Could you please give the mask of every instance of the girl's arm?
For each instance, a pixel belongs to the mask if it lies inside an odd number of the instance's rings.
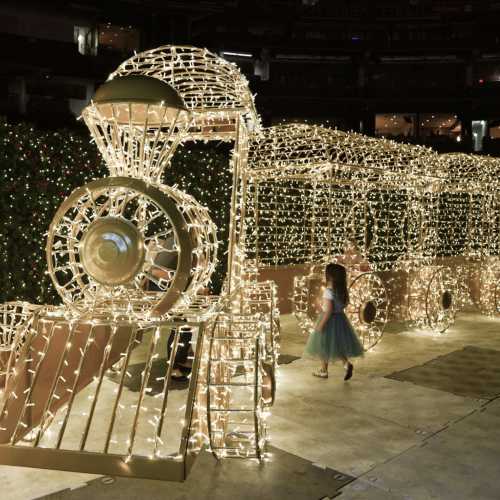
[[[333,305],[331,300],[325,298],[324,301],[324,312],[321,318],[316,327],[316,331],[322,332],[328,320],[333,312]]]

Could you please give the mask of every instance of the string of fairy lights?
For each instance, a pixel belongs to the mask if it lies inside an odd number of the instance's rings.
[[[262,129],[247,82],[235,65],[201,48],[166,46],[134,55],[111,74],[108,83],[129,77],[158,80],[177,91],[184,105],[134,100],[92,101],[82,114],[96,145],[68,132],[42,133],[28,126],[0,123],[0,159],[6,166],[2,173],[2,244],[4,299],[26,298],[48,304],[56,297],[42,272],[44,233],[58,207],[48,238],[49,272],[69,307],[44,307],[33,310],[38,330],[22,330],[29,309],[17,303],[2,308],[2,328],[19,328],[12,376],[30,369],[32,383],[9,393],[0,414],[0,430],[14,447],[27,434],[34,446],[84,452],[89,435],[100,441],[95,451],[127,468],[146,456],[157,472],[157,460],[185,461],[188,452],[206,444],[217,457],[266,458],[268,407],[273,405],[279,340],[279,315],[276,284],[258,281],[261,268],[302,265],[306,274],[295,279],[293,305],[302,330],[311,331],[314,308],[311,303],[321,284],[323,266],[332,259],[350,270],[350,315],[367,349],[377,344],[391,313],[443,332],[452,323],[457,310],[464,302],[465,280],[480,282],[476,302],[488,313],[498,307],[500,217],[498,191],[499,169],[497,160],[458,156],[440,156],[428,149],[315,126],[296,124]],[[181,264],[169,267],[157,263],[139,244],[126,247],[139,265],[128,282],[128,269],[114,264],[108,231],[92,231],[107,224],[124,240],[159,243],[160,235],[175,234],[167,250]],[[170,378],[176,350],[188,341],[193,369],[185,399],[167,411]],[[114,364],[120,373],[106,435],[91,433],[105,371]],[[147,305],[149,296],[142,279],[154,279],[165,296],[172,292],[179,268],[185,274],[177,303],[169,310],[139,315],[134,302]],[[133,349],[142,343],[147,352],[137,395],[127,402],[123,390]],[[37,400],[36,382],[58,351],[60,356],[46,401]],[[164,422],[179,431],[181,443],[175,455],[164,446]],[[88,234],[98,234],[101,253],[93,260],[85,255]],[[156,395],[150,377],[155,363],[163,363],[162,390]],[[161,335],[174,330],[169,359],[161,359]],[[72,408],[86,383],[92,392],[84,408]],[[200,295],[211,276],[213,289],[224,288],[220,298]],[[182,325],[197,329],[198,341],[179,338]],[[114,434],[114,423],[128,421],[125,439]],[[229,262],[228,269],[216,263],[217,240],[228,243],[218,250],[219,262]],[[69,434],[72,417],[86,424]],[[167,278],[146,273],[157,264]],[[84,296],[84,311],[70,307]],[[103,271],[119,270],[115,283]],[[107,168],[112,176],[91,183]],[[83,453],[76,470],[87,470]],[[35,408],[41,420],[25,418]],[[402,289],[400,303],[388,305]],[[84,365],[93,370],[85,382]],[[67,435],[80,440],[63,443]]]
[[[188,448],[206,441],[215,455],[265,459],[267,406],[273,403],[278,344],[277,299],[274,285],[244,289],[244,248],[240,248],[242,197],[248,132],[260,123],[246,81],[235,66],[202,49],[166,46],[134,56],[110,76],[110,80],[137,76],[158,79],[175,87],[188,109],[179,114],[164,101],[157,103],[91,102],[82,115],[112,176],[89,183],[75,190],[60,206],[49,229],[47,248],[49,273],[68,307],[43,308],[37,325],[44,330],[25,336],[25,349],[15,364],[21,371],[29,365],[34,378],[32,385],[23,392],[13,391],[6,398],[0,418],[0,432],[8,433],[11,446],[27,433],[34,433],[34,447],[39,446],[42,435],[48,448],[74,449],[74,443],[64,443],[66,426],[71,424],[73,414],[86,423],[79,450],[84,451],[106,368],[116,362],[120,367],[120,380],[104,445],[96,451],[105,455],[109,463],[117,459],[109,451],[123,455],[125,464],[133,464],[136,455],[145,455],[151,460],[185,460]],[[158,360],[161,331],[177,330],[164,379],[163,406],[167,400],[169,380],[176,349],[180,346],[178,318],[188,319],[198,330],[198,341],[191,341],[194,380],[183,404],[173,412],[174,417],[186,413],[176,424],[182,429],[181,453],[167,457],[156,450],[163,447],[159,434],[146,440],[155,444],[153,454],[133,447],[145,424],[162,428],[166,412],[150,396],[152,389],[149,378],[154,363]],[[229,242],[228,252],[230,265],[225,294],[217,304],[209,297],[197,296],[215,270],[217,239],[212,232],[211,206],[217,214],[223,233],[221,239]],[[170,275],[155,280],[166,297],[173,290],[178,276],[187,281],[174,307],[161,317],[145,312],[150,292],[143,287],[142,274],[151,281],[150,270],[156,266]],[[147,357],[137,401],[128,406],[120,400],[132,350],[140,343],[147,344]],[[47,402],[40,402],[32,389],[57,349],[48,349],[51,344],[60,345],[63,350]],[[73,409],[84,374],[81,367],[92,364],[99,374],[92,379],[93,396],[90,410]],[[135,241],[159,243],[161,235],[176,233],[166,253],[181,264],[170,268],[155,263],[147,245]],[[230,163],[219,153],[218,171],[210,170],[214,151],[225,147],[193,146],[190,141],[234,142]],[[133,283],[128,281],[128,268],[113,262],[114,248],[109,238],[119,239],[136,268]],[[113,436],[113,422],[129,418],[130,412],[135,413],[126,442]],[[39,422],[26,421],[27,408],[35,407],[43,419]],[[130,330],[128,346],[117,347],[127,336],[120,329]],[[165,176],[174,186],[162,186],[162,173],[166,166]],[[180,191],[193,187],[192,198]],[[98,328],[103,328],[104,337],[98,342]],[[198,375],[197,395],[192,391]],[[200,197],[209,209],[198,205]],[[99,246],[87,244],[93,237]],[[79,467],[85,468],[83,454]],[[240,382],[243,373],[247,383]]]
[[[377,343],[389,316],[412,320],[415,324],[443,331],[454,321],[456,311],[466,303],[472,270],[481,282],[482,309],[495,312],[497,266],[490,261],[498,261],[500,235],[498,189],[500,168],[498,160],[467,155],[439,155],[428,149],[305,124],[293,124],[272,127],[256,134],[250,144],[248,164],[250,173],[246,241],[247,254],[262,267],[273,266],[310,265],[310,274],[296,277],[293,302],[298,320],[305,332],[311,331],[317,311],[311,304],[317,291],[313,283],[322,278],[317,266],[332,260],[347,264],[350,247],[358,254],[358,261],[347,267],[351,273],[351,315],[367,349]],[[385,273],[384,281],[378,277],[360,279],[359,274],[366,273]],[[386,314],[388,294],[392,301],[390,315]],[[470,260],[479,260],[483,265],[471,266]],[[471,271],[467,276],[464,267]]]

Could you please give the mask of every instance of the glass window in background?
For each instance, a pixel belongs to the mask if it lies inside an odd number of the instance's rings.
[[[375,135],[379,137],[383,137],[391,139],[401,139],[415,137],[416,131],[416,113],[383,113],[381,114],[376,114],[375,121]]]
[[[500,139],[500,120],[491,120],[489,123],[489,137],[492,139]]]
[[[139,32],[131,26],[126,27],[114,25],[108,23],[108,24],[99,26],[99,46],[102,47],[113,50],[125,52],[132,52],[139,48]]]
[[[78,48],[78,52],[83,55],[97,55],[98,41],[98,33],[96,28],[88,26],[74,26],[74,40],[77,44]]]
[[[449,113],[422,113],[419,117],[419,137],[425,141],[423,142],[443,142],[454,141],[461,142],[462,127],[457,115]]]
[[[488,125],[486,120],[472,120],[472,129],[473,149],[475,152],[479,152],[483,150],[484,139],[487,134],[488,129]]]

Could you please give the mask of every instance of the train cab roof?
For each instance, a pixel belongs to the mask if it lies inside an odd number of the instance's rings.
[[[357,181],[377,184],[408,185],[418,185],[439,182],[442,176],[441,171],[436,167],[439,163],[437,154],[429,148],[402,144],[389,140],[372,138],[356,133],[348,133],[319,126],[304,124],[287,124],[263,129],[259,134],[255,134],[250,142],[248,164],[251,175],[263,179],[277,178],[306,179],[310,181],[334,174],[335,179],[342,179],[347,182]]]
[[[439,155],[441,175],[445,177],[448,190],[485,193],[500,189],[500,160],[492,157],[466,154],[462,153],[450,153]]]
[[[136,54],[124,62],[109,76],[108,80],[118,77],[134,75],[143,75],[156,78],[172,86],[177,92],[188,110],[192,112],[193,122],[191,133],[192,139],[215,140],[234,139],[237,131],[236,121],[238,116],[242,116],[250,131],[260,128],[260,118],[256,111],[253,96],[250,91],[247,80],[235,64],[224,59],[205,49],[189,46],[177,46],[167,45]]]

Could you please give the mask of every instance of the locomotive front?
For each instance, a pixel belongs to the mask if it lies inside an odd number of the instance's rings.
[[[260,124],[247,83],[236,66],[201,48],[165,46],[135,55],[120,66],[98,90],[82,115],[111,175],[76,189],[59,207],[50,226],[46,249],[49,274],[64,304],[59,306],[4,305],[4,316],[9,318],[12,346],[6,374],[8,378],[0,421],[0,463],[183,481],[201,447],[207,445],[217,457],[231,456],[262,459],[265,455],[267,406],[273,403],[276,356],[276,309],[272,285],[254,283],[244,275],[238,257],[239,226],[237,196],[232,197],[227,287],[221,297],[207,295],[207,286],[217,263],[217,230],[206,208],[186,192],[162,183],[162,175],[181,142],[222,140],[234,143],[232,160],[233,190],[239,190],[246,159],[245,149],[249,133]],[[179,351],[184,350],[190,373],[180,391],[172,391],[174,362]],[[135,376],[137,394],[127,390]],[[162,345],[167,336],[167,357]]]

